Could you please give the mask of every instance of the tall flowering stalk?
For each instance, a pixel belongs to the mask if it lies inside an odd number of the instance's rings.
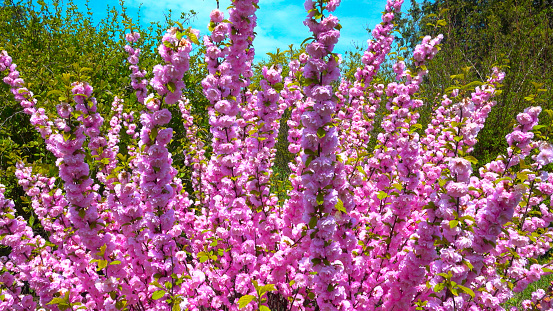
[[[343,166],[336,157],[338,138],[337,130],[332,121],[332,117],[336,110],[336,101],[333,97],[331,83],[339,77],[339,58],[332,51],[340,36],[337,17],[331,15],[324,17],[325,11],[333,12],[340,2],[318,2],[306,1],[305,6],[308,11],[308,16],[305,22],[313,34],[314,41],[305,46],[309,57],[302,73],[308,82],[304,88],[305,98],[305,109],[301,117],[303,128],[301,143],[303,151],[302,159],[305,166],[301,176],[304,187],[303,217],[309,228],[310,239],[304,242],[310,245],[308,257],[315,273],[313,280],[313,287],[317,297],[317,304],[323,311],[349,307],[345,294],[345,285],[342,281],[343,277],[344,264],[341,259],[342,250],[345,246],[339,225],[346,225],[340,221],[336,207],[339,202],[339,191],[344,187],[345,181]]]

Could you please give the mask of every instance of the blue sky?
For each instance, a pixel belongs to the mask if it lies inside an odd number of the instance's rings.
[[[303,24],[306,15],[302,0],[259,0],[257,35],[254,42],[257,60],[264,58],[267,52],[274,52],[276,48],[287,49],[289,44],[299,45],[309,34],[307,29]],[[334,50],[339,53],[352,49],[353,44],[365,44],[368,37],[365,27],[374,28],[380,21],[381,13],[384,9],[387,0],[342,0],[341,5],[334,14],[339,17],[342,27],[340,41]],[[134,21],[140,6],[141,21],[145,23],[164,20],[164,16],[170,8],[175,16],[180,16],[180,12],[196,11],[199,15],[192,23],[193,27],[200,30],[202,35],[207,34],[207,26],[209,19],[209,14],[216,6],[215,0],[126,0],[125,5],[128,9],[129,14]],[[98,0],[92,0],[89,4],[94,15],[95,22],[104,19],[108,5],[120,9],[118,1]],[[220,8],[223,10],[229,6],[231,0],[220,0]],[[74,0],[75,4],[84,10],[86,1],[82,0]],[[407,9],[405,2],[403,12]]]

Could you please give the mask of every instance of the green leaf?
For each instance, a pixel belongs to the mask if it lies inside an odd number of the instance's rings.
[[[66,301],[64,297],[56,297],[58,298],[54,298],[48,303],[47,304],[47,305],[64,304],[66,304]]]
[[[121,261],[117,260],[110,262],[109,265],[116,265],[121,264]]]
[[[462,262],[471,270],[473,270],[474,267],[469,261],[465,260]]]
[[[435,285],[433,289],[433,291],[437,293],[441,291],[442,291],[445,286],[444,283],[439,283]]]
[[[528,175],[526,173],[518,172],[517,174],[517,178],[523,182],[527,180],[528,179]]]
[[[126,306],[127,302],[126,300],[118,300],[115,305],[118,310],[120,310],[124,308]]]
[[[449,279],[451,276],[449,274],[445,273],[439,273],[436,275],[441,276],[446,279]]]
[[[62,91],[58,90],[52,90],[47,93],[47,97],[49,97],[51,95],[63,95],[64,93]]]
[[[268,306],[262,305],[259,307],[259,311],[271,311],[270,308],[266,307]]]
[[[175,92],[176,88],[175,83],[171,81],[167,83],[167,87],[170,92],[173,93]]]
[[[305,165],[306,168],[310,166],[309,165],[312,161],[315,158],[311,155],[309,155],[306,160]]]
[[[315,228],[317,224],[317,220],[318,220],[316,216],[312,216],[310,220],[308,226],[309,224],[309,228],[311,229]]]
[[[179,29],[184,29],[184,28],[183,24],[178,21],[175,21],[175,22],[179,27]]]
[[[201,256],[199,258],[199,262],[202,263],[208,260],[210,258],[206,255]]]
[[[241,309],[243,308],[251,302],[255,297],[252,295],[243,295],[239,300],[239,309]]]
[[[108,264],[107,261],[108,260],[99,260],[98,263],[98,270],[100,270],[106,268]]]
[[[383,199],[388,197],[389,196],[386,192],[382,191],[379,191],[377,195],[377,197],[379,200],[383,200]]]
[[[449,220],[449,225],[451,229],[452,229],[458,226],[459,222],[458,220],[451,220],[450,222]]]
[[[174,47],[169,41],[163,41],[163,44],[167,47],[171,49],[175,48]]]
[[[216,24],[212,22],[210,22],[210,24],[208,25],[208,29],[210,32],[214,32],[213,31],[215,28]]]
[[[274,285],[275,284],[267,284],[262,287],[261,286],[260,292],[262,296],[263,294],[263,293],[271,291],[276,291],[276,289]]]
[[[193,43],[197,45],[201,44],[200,43],[197,36],[193,33],[191,31],[188,35],[189,40]]]
[[[326,133],[327,132],[323,129],[325,128],[320,127],[322,128],[320,128],[317,130],[317,134],[318,138],[322,138],[325,137]]]
[[[316,198],[316,201],[318,205],[323,205],[324,203],[324,194],[321,192],[320,194],[319,192]]]
[[[403,186],[399,183],[394,183],[396,184],[392,184],[392,185],[395,189],[399,191],[403,190]]]
[[[457,284],[458,287],[464,292],[469,295],[473,298],[475,297],[475,294],[473,290],[467,287]]]
[[[451,75],[450,77],[452,80],[456,79],[460,80],[464,79],[464,75],[462,74],[458,74],[456,75]]]
[[[284,89],[284,84],[281,82],[277,83],[276,82],[273,86],[274,89],[280,92],[280,91]]]
[[[483,85],[483,82],[479,81],[473,81],[463,86],[463,89],[467,90],[471,90],[479,86]]]
[[[476,220],[474,219],[475,218],[469,215],[466,215],[460,218],[461,222],[463,220],[469,220],[473,222],[476,222]]]
[[[458,296],[458,293],[456,288],[452,287],[453,288],[450,288],[451,293],[455,296]]]
[[[336,205],[335,206],[336,210],[340,212],[346,213],[346,209],[345,208],[342,200],[338,199],[338,201]]]
[[[182,311],[180,307],[180,303],[175,303],[174,305],[173,303],[172,310],[170,311]]]
[[[163,297],[166,293],[166,291],[164,290],[157,290],[159,291],[155,291],[152,295],[152,298],[153,300],[157,300]]]
[[[474,157],[469,155],[464,157],[462,157],[466,160],[472,163],[473,164],[477,164],[478,162],[478,160]]]

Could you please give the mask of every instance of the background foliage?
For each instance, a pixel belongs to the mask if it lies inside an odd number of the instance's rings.
[[[126,14],[123,1],[120,10],[113,8],[107,12],[107,17],[96,24],[92,22],[92,11],[87,7],[85,12],[71,1],[53,1],[50,5],[41,0],[34,4],[31,0],[15,2],[11,0],[5,0],[0,6],[0,48],[9,52],[21,70],[22,77],[39,100],[39,107],[44,107],[47,112],[53,113],[60,94],[70,86],[70,81],[78,80],[88,82],[97,90],[94,95],[98,101],[98,106],[102,115],[110,115],[111,104],[115,96],[126,98],[136,98],[130,84],[128,63],[122,62],[127,56],[124,47],[126,43],[124,35],[130,29],[140,32],[142,36],[137,46],[142,49],[141,64],[145,68],[151,68],[161,61],[156,49],[164,31],[178,21],[185,24],[194,16],[194,12],[182,13],[179,18],[174,19],[169,12],[165,21],[150,24],[149,28],[141,28],[138,20],[135,24]],[[6,185],[6,195],[15,200],[20,212],[24,212],[31,217],[22,189],[18,186],[14,175],[15,165],[18,161],[25,161],[46,172],[52,172],[56,170],[53,156],[46,150],[41,137],[31,125],[19,104],[14,101],[7,85],[1,83],[0,91],[0,183]],[[196,54],[191,59],[191,69],[185,79],[189,87],[188,96],[193,104],[193,111],[198,116],[204,116],[207,102],[202,96],[200,82],[205,70],[202,66],[196,64],[202,61]],[[183,146],[179,143],[184,137],[182,122],[178,117],[169,125],[177,131],[173,142],[175,153],[175,165],[180,168],[184,167]],[[125,103],[125,111],[141,111],[140,107],[135,107],[136,101]],[[173,115],[180,115],[178,108],[174,106]],[[203,124],[207,126],[207,120],[203,120]]]
[[[484,80],[494,65],[499,67],[507,74],[500,94],[497,98],[498,105],[492,110],[484,129],[479,135],[479,142],[474,155],[484,163],[492,159],[506,148],[505,137],[516,114],[531,105],[539,105],[546,109],[551,109],[553,100],[551,89],[553,85],[553,63],[549,60],[553,59],[553,0],[520,0],[442,0],[417,2],[412,0],[410,11],[403,16],[398,26],[400,38],[398,42],[398,47],[407,47],[410,51],[420,40],[421,36],[443,34],[444,38],[441,52],[428,65],[429,74],[420,95],[427,102],[431,102],[455,86],[461,89],[473,81]],[[427,105],[422,117],[428,117],[432,107]],[[409,58],[400,51],[400,57]]]

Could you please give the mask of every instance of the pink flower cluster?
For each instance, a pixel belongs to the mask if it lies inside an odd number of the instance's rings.
[[[192,48],[192,44],[187,37],[183,36],[183,30],[174,27],[167,30],[163,37],[158,49],[159,54],[166,63],[162,65],[160,64],[154,66],[153,71],[154,76],[150,81],[150,85],[159,95],[164,97],[165,102],[170,105],[176,103],[182,96],[182,90],[185,86],[183,79],[184,74],[189,68],[189,54]],[[195,30],[191,30],[189,35],[198,36],[199,32]],[[133,87],[138,91],[144,89],[142,84]],[[136,75],[136,70],[132,67],[133,75]]]
[[[131,85],[136,91],[136,95],[139,102],[143,103],[145,98],[148,93],[147,87],[148,81],[144,78],[146,74],[146,71],[139,68],[138,65],[140,54],[140,48],[134,48],[130,45],[126,45],[125,50],[129,56],[126,60],[130,63],[129,68],[132,72],[130,76],[131,78]],[[138,41],[140,37],[140,34],[136,32],[131,33],[126,33],[126,40],[130,43],[134,43]]]
[[[158,49],[164,63],[155,66],[150,81],[138,66],[140,49],[126,45],[132,86],[137,97],[114,97],[109,125],[104,128],[92,87],[84,81],[73,82],[56,108],[57,116],[37,107],[38,103],[5,50],[0,55],[0,71],[7,73],[3,79],[55,157],[59,173],[56,177],[43,176],[22,163],[17,165],[16,176],[30,200],[35,215],[26,221],[0,186],[0,245],[9,248],[9,255],[0,258],[0,310],[191,310],[255,310],[269,307],[275,310],[433,310],[504,310],[506,301],[552,270],[549,264],[538,261],[552,248],[553,195],[553,146],[539,136],[541,107],[530,107],[516,116],[517,124],[506,137],[508,148],[504,154],[476,169],[477,160],[471,155],[505,74],[494,68],[490,77],[474,90],[456,90],[439,98],[428,126],[420,124],[418,109],[425,103],[417,97],[428,63],[436,54],[443,36],[427,37],[414,49],[412,60],[393,64],[396,81],[383,85],[373,81],[391,48],[393,25],[403,0],[389,0],[352,82],[339,76],[341,56],[332,52],[340,36],[339,18],[331,14],[341,1],[305,1],[307,19],[303,22],[313,34],[304,54],[289,63],[289,74],[284,78],[280,66],[264,67],[258,89],[251,87],[256,0],[234,0],[227,16],[218,9],[210,14],[210,35],[203,38],[208,74],[201,83],[208,102],[211,146],[204,144],[189,100],[183,96],[184,80],[197,30],[172,28],[165,33]],[[169,147],[174,130],[167,127],[172,117],[166,105],[179,104],[189,146],[185,154],[187,173],[177,174]],[[282,186],[275,178],[276,146],[282,118],[287,115],[291,175]],[[515,310],[550,310],[551,292],[537,290]],[[136,100],[145,110],[125,113],[124,106]],[[193,191],[187,192],[179,176],[189,176]],[[385,113],[376,132],[377,110],[382,103]],[[129,32],[127,42],[136,45],[141,35]],[[36,220],[42,229],[31,228]],[[368,147],[372,135],[376,146]]]

